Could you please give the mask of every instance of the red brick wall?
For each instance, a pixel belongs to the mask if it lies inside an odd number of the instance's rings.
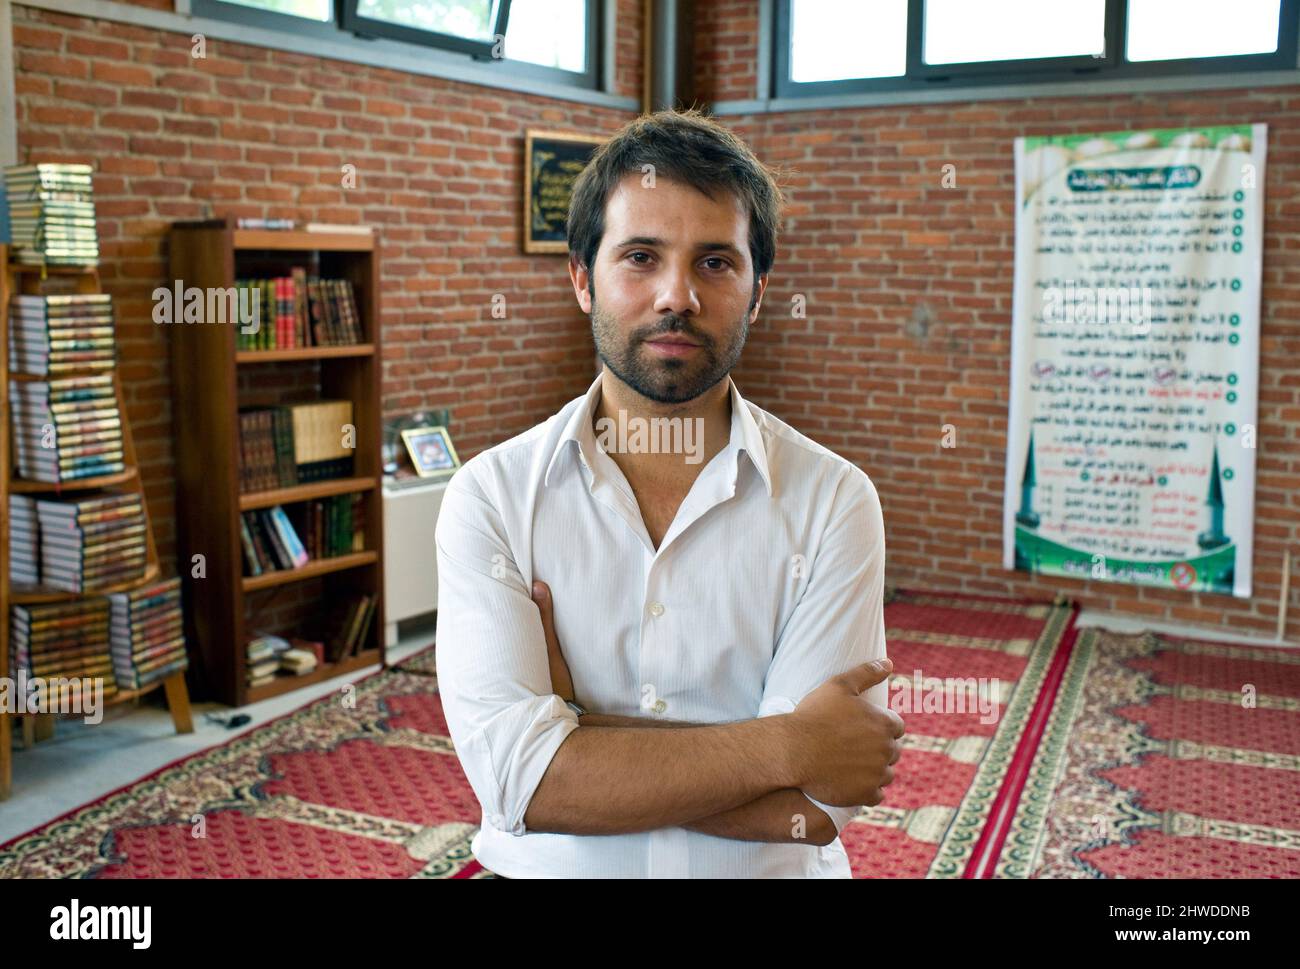
[[[1300,154],[1300,92],[1293,88],[1070,98],[1029,98],[961,104],[840,109],[723,118],[770,164],[793,169],[787,180],[788,216],[765,306],[735,377],[744,394],[866,470],[882,495],[887,533],[889,581],[903,587],[1040,597],[1064,592],[1089,606],[1268,635],[1275,629],[1284,548],[1300,558]],[[1269,124],[1253,600],[1144,589],[1118,584],[1025,576],[1001,569],[1002,496],[1008,404],[1014,227],[1012,140],[1023,135],[1262,121]],[[752,0],[702,4],[703,20],[697,33],[697,88],[705,101],[753,98],[756,50]],[[935,317],[925,338],[913,338],[904,327],[922,307]],[[791,296],[807,296],[808,319],[790,319]],[[958,448],[941,448],[941,424],[956,425]],[[957,188],[941,188],[941,166],[957,166]],[[1300,614],[1300,583],[1292,582],[1290,610]]]
[[[14,7],[19,160],[23,161],[93,161],[104,282],[118,306],[120,366],[160,554],[169,569],[174,555],[173,427],[167,330],[151,323],[151,292],[167,280],[166,231],[173,219],[256,216],[373,224],[383,240],[384,413],[449,407],[458,450],[467,457],[544,419],[588,385],[593,366],[589,324],[575,303],[561,256],[532,256],[521,253],[522,133],[531,126],[610,133],[634,114],[210,39],[205,60],[191,58],[189,35]],[[640,97],[641,0],[620,0],[616,76],[620,93]],[[357,188],[342,189],[340,167],[357,165]],[[504,294],[509,318],[492,319],[491,298]]]

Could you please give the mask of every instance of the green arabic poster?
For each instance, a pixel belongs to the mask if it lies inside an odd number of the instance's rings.
[[[1011,386],[1004,510],[1004,566],[1008,569],[1249,597],[1251,593],[1266,126],[1260,124],[1016,139],[1016,233]]]

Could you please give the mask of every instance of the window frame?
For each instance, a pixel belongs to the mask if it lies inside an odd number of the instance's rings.
[[[772,70],[767,90],[760,97],[784,100],[881,93],[922,92],[1013,85],[1029,86],[1091,81],[1202,76],[1208,74],[1254,74],[1262,71],[1295,70],[1300,42],[1300,0],[1280,0],[1278,48],[1272,53],[1133,62],[1125,60],[1128,0],[1105,0],[1106,56],[1073,56],[928,65],[922,61],[925,0],[908,0],[906,75],[882,78],[852,78],[828,81],[796,82],[789,79],[793,0],[775,0],[772,6],[772,49],[768,55]]]
[[[393,32],[358,32],[357,27],[344,27],[344,9],[356,7],[356,0],[331,0],[333,18],[327,22],[275,11],[260,9],[225,0],[188,0],[188,12],[191,16],[223,21],[310,39],[321,39],[362,49],[377,41],[400,45],[414,54],[424,50],[437,50],[452,61],[463,59],[467,63],[489,65],[514,79],[531,80],[602,93],[604,3],[599,0],[583,0],[586,10],[586,70],[577,72],[506,58],[490,57],[491,42],[482,43],[363,18],[367,24],[376,23],[394,28]],[[482,56],[467,48],[485,48],[487,55]],[[398,31],[414,35],[410,38],[395,36]],[[503,0],[503,6],[509,8],[509,0]]]

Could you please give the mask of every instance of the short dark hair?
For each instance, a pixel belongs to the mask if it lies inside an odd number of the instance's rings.
[[[567,237],[569,254],[590,271],[604,233],[604,214],[609,195],[626,174],[643,174],[643,165],[652,165],[655,178],[664,177],[690,185],[712,199],[719,189],[739,197],[749,214],[749,245],[757,292],[757,277],[769,272],[774,262],[783,195],[772,173],[736,135],[696,109],[681,111],[664,110],[631,121],[596,150],[574,185],[568,214]]]

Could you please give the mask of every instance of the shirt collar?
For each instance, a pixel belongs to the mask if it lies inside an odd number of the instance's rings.
[[[602,371],[595,379],[566,422],[543,479],[545,485],[549,486],[556,466],[568,452],[574,452],[584,467],[592,468],[597,448],[592,417],[601,393]],[[746,401],[742,398],[733,379],[728,376],[731,404],[731,418],[730,439],[725,450],[737,452],[731,460],[735,468],[740,451],[746,454],[762,478],[769,497],[774,494],[763,436]]]

